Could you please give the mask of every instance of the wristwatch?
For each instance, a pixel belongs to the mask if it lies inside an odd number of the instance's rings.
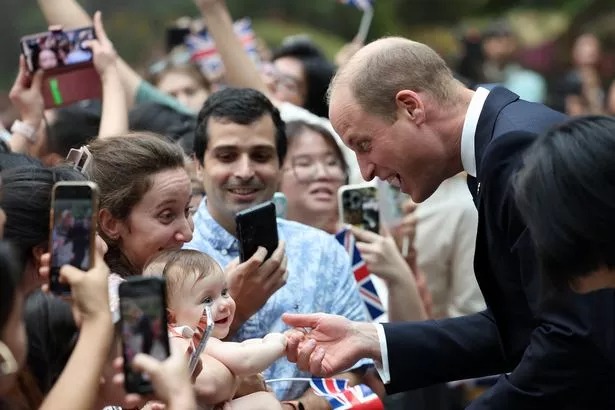
[[[11,128],[11,133],[17,133],[24,136],[30,143],[34,144],[37,140],[37,129],[31,125],[19,120],[15,120]]]

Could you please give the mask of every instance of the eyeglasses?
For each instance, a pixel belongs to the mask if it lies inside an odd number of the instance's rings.
[[[267,63],[262,65],[261,69],[264,75],[269,78],[271,82],[277,90],[280,90],[295,94],[303,95],[302,84],[301,80],[292,76],[285,74],[280,71],[271,63]]]
[[[328,155],[320,158],[316,158],[309,156],[297,156],[291,159],[291,168],[296,178],[300,182],[311,182],[319,178],[321,174],[328,178],[338,181],[344,181],[347,176],[342,161],[334,155]]]
[[[73,165],[73,168],[78,171],[87,176],[92,159],[92,155],[86,145],[82,147],[78,149],[71,148],[66,158],[66,162]]]

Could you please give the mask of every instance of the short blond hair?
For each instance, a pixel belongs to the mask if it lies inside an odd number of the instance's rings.
[[[455,81],[451,71],[442,58],[431,48],[427,45],[400,37],[388,37],[373,42],[357,52],[346,65],[341,68],[331,82],[328,95],[330,99],[333,90],[338,86],[347,85],[353,96],[364,111],[376,114],[384,118],[392,119],[395,111],[395,96],[401,90],[407,89],[417,92],[425,92],[429,94],[438,102],[444,105],[451,103]]]

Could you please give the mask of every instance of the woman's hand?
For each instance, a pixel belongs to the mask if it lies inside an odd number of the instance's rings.
[[[97,11],[94,15],[94,27],[97,39],[88,40],[84,45],[92,50],[94,66],[101,77],[103,77],[108,73],[109,69],[116,69],[117,54],[112,43],[109,39],[104,28],[102,21],[101,12]]]
[[[17,77],[10,91],[9,96],[12,103],[19,112],[21,120],[32,127],[38,129],[43,117],[44,109],[44,102],[42,94],[43,71],[39,69],[33,76],[27,69],[25,58],[22,54],[19,60],[19,69]]]

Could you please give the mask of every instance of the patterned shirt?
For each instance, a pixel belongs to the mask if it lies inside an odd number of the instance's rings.
[[[289,327],[281,321],[281,315],[286,312],[297,313],[307,313],[322,312],[340,315],[354,321],[367,321],[368,318],[353,276],[349,258],[344,249],[332,236],[320,230],[295,222],[277,219],[279,240],[285,240],[286,246],[288,279],[286,285],[274,293],[260,310],[242,325],[233,340],[238,341],[262,337],[271,332],[285,332]],[[237,239],[217,223],[208,212],[205,199],[203,199],[194,217],[195,228],[192,241],[186,244],[184,248],[199,250],[214,258],[223,268],[239,255]],[[300,371],[295,365],[282,358],[273,363],[264,373],[265,379],[292,378],[310,377],[309,373]],[[310,385],[304,381],[282,381],[269,384],[279,400],[291,400],[300,397]],[[353,368],[371,364],[371,360],[361,360]]]

